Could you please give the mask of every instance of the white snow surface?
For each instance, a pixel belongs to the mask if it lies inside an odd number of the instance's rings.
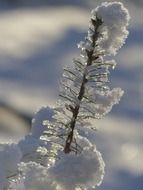
[[[73,154],[65,155],[64,156],[53,168],[50,168],[50,172],[61,186],[63,190],[74,190],[79,186],[85,189],[98,186],[100,185],[103,179],[104,173],[104,162],[102,158],[100,153],[95,149],[97,148],[93,146],[91,147],[85,148],[83,152],[81,154],[77,155]]]
[[[34,117],[32,121],[32,128],[31,132],[33,137],[35,138],[39,138],[42,134],[45,129],[46,131],[46,128],[44,124],[43,126],[43,121],[46,120],[52,121],[50,120],[52,120],[53,112],[52,108],[51,108],[47,106],[44,106],[42,107],[36,112]]]
[[[38,109],[38,110],[35,114],[32,120],[32,128],[30,134],[26,135],[23,139],[20,140],[18,144],[22,152],[23,156],[25,156],[34,153],[37,149],[42,143],[42,141],[40,141],[40,137],[42,134],[45,129],[46,131],[46,126],[42,124],[44,120],[50,120],[51,122],[52,118],[53,112],[52,108],[51,108],[47,106],[42,106],[42,107]]]
[[[22,163],[18,166],[21,172],[22,170],[23,176],[20,181],[16,188],[16,190],[67,190],[74,190],[78,188],[79,186],[85,188],[83,189],[87,189],[90,187],[94,187],[100,185],[103,179],[104,173],[104,162],[102,158],[100,153],[97,151],[95,146],[90,148],[85,148],[85,149],[82,153],[82,154],[77,155],[73,154],[65,155],[63,153],[63,157],[58,161],[56,163],[53,167],[50,168],[46,167],[40,165],[35,162]]]
[[[17,174],[18,166],[17,164],[21,162],[20,161],[22,157],[21,151],[19,147],[15,144],[0,144],[0,189],[2,190],[6,188],[7,188],[8,180],[9,177],[15,175],[16,172]]]
[[[17,190],[50,190],[56,190],[57,185],[55,183],[52,178],[48,175],[48,171],[46,167],[40,166],[42,165],[35,163],[37,162],[29,162],[27,163],[21,163],[19,167],[22,172],[24,177],[23,178],[19,184],[17,188]]]
[[[0,162],[3,168],[4,166],[6,173],[7,177],[8,176],[12,175],[15,171],[16,173],[17,168],[17,164],[20,160],[22,156],[21,152],[19,148],[16,144],[2,144],[4,145],[0,145],[0,157],[1,161]]]
[[[75,190],[80,186],[86,189],[100,185],[103,179],[104,173],[104,167],[105,165],[101,155],[96,149],[96,147],[86,138],[76,134],[77,140],[80,146],[84,146],[83,151],[79,154],[75,155],[75,153],[71,153],[67,155],[62,152],[64,151],[59,152],[60,160],[56,159],[55,165],[48,166],[48,163],[45,162],[44,165],[41,165],[42,161],[41,162],[37,160],[32,158],[32,162],[30,156],[25,159],[25,155],[31,154],[36,155],[34,152],[36,152],[37,148],[41,145],[41,141],[37,135],[35,137],[32,133],[28,135],[17,144],[0,144],[0,164],[1,162],[0,169],[0,186],[2,190],[9,187],[9,182],[8,178],[10,179],[12,174],[16,175],[16,181],[18,174],[18,169],[21,174],[19,180],[15,183],[10,183],[10,188],[14,190]],[[45,119],[45,112],[49,111],[49,108],[45,107],[45,108],[42,107],[34,116],[36,122],[38,117],[40,122],[41,118]],[[39,128],[43,127],[39,124],[39,125],[33,125],[32,131],[36,132],[35,131],[34,127],[36,127],[36,131],[38,131],[38,126]],[[40,117],[38,116],[41,112]],[[47,116],[50,118],[50,115]]]
[[[23,156],[26,156],[33,153],[34,155],[34,153],[37,149],[40,143],[40,140],[35,138],[30,134],[28,135],[27,135],[23,138],[25,139],[20,140],[20,142],[18,144],[22,152]]]

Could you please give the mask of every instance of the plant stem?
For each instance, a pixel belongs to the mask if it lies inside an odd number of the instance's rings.
[[[91,36],[92,41],[91,45],[92,49],[91,51],[87,50],[86,49],[87,57],[87,63],[85,69],[85,71],[87,67],[91,65],[92,65],[94,50],[96,45],[96,41],[97,41],[99,35],[98,30],[99,27],[102,23],[101,19],[100,20],[98,17],[96,21],[91,19],[91,22],[94,27],[94,32],[92,38]],[[71,130],[68,135],[67,140],[66,138],[66,143],[64,148],[64,152],[66,153],[70,153],[71,151],[71,144],[73,141],[74,131],[76,123],[76,120],[78,116],[80,107],[80,104],[77,104],[72,110],[72,115],[73,113],[72,118],[70,124],[70,126],[69,126]],[[86,74],[84,71],[83,76],[83,77],[81,85],[79,92],[78,97],[79,102],[81,102],[84,96],[85,90],[85,84],[89,81],[86,78]],[[98,56],[94,56],[94,60],[98,59],[100,57]]]

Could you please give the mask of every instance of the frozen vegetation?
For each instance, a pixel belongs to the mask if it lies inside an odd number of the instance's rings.
[[[124,43],[128,33],[127,28],[130,17],[127,9],[120,2],[114,2],[112,3],[103,3],[91,12],[91,18],[87,35],[84,41],[81,42],[77,45],[80,50],[80,56],[73,60],[73,67],[65,67],[64,70],[60,90],[60,98],[56,106],[52,108],[48,107],[43,107],[37,111],[33,119],[31,133],[26,136],[17,143],[0,143],[0,190],[85,190],[95,188],[101,184],[104,176],[104,171],[105,165],[101,153],[96,149],[96,145],[91,143],[91,141],[82,135],[84,131],[97,129],[90,123],[90,119],[100,119],[111,110],[113,105],[118,104],[124,92],[119,88],[110,89],[109,84],[109,70],[115,68],[116,63],[113,57]]]

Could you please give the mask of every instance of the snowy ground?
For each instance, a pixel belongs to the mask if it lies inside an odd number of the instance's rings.
[[[83,39],[85,33],[88,26],[88,22],[90,14],[89,8],[77,6],[73,3],[73,6],[60,6],[55,4],[55,6],[49,7],[29,9],[10,9],[6,11],[0,12],[0,90],[0,101],[5,102],[16,109],[28,113],[33,113],[36,109],[42,105],[53,105],[57,99],[58,95],[58,84],[62,71],[63,65],[72,63],[72,58],[78,54],[76,43]],[[105,179],[102,185],[99,189],[121,190],[141,190],[143,187],[143,165],[142,161],[143,153],[143,127],[142,129],[143,121],[143,62],[143,39],[142,32],[143,34],[142,6],[134,6],[126,2],[128,8],[131,14],[132,19],[130,27],[130,35],[124,48],[120,50],[116,60],[118,63],[116,70],[111,73],[112,86],[120,86],[125,90],[125,94],[120,104],[114,108],[110,114],[102,121],[95,121],[95,125],[99,127],[99,130],[95,136],[91,135],[98,148],[102,151],[107,166],[106,171]],[[16,126],[20,125],[20,121],[16,117],[14,122],[8,113],[0,110],[3,114],[7,116],[6,120],[9,121],[9,124],[17,122]],[[90,7],[94,4],[91,0]],[[1,116],[0,123],[4,117]],[[25,127],[22,123],[20,127]],[[8,127],[15,127],[13,125]]]

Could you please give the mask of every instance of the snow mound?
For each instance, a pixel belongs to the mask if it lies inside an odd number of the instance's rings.
[[[63,190],[74,190],[79,187],[83,187],[85,189],[98,186],[100,185],[103,179],[104,173],[104,167],[105,165],[103,160],[101,154],[97,151],[95,146],[93,146],[89,148],[85,148],[82,153],[78,155],[72,154],[67,155],[63,155],[63,158],[52,168],[50,168],[50,173],[57,182],[61,186]]]

